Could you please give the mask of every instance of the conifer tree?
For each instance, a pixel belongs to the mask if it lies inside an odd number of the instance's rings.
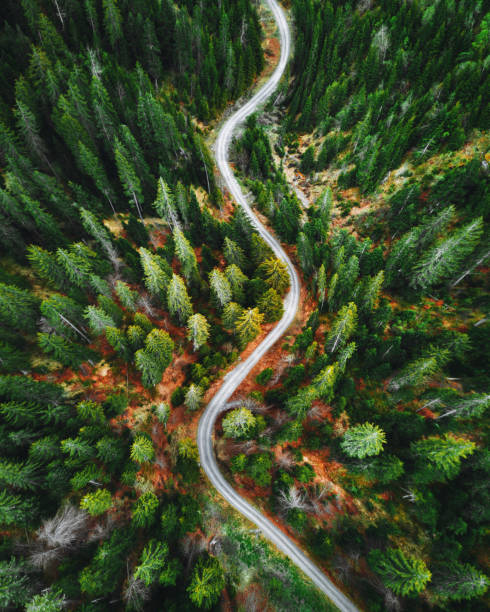
[[[98,74],[93,74],[90,87],[91,100],[91,104],[93,112],[99,132],[103,135],[107,149],[111,149],[115,134],[117,122],[117,117],[108,92]]]
[[[181,218],[186,229],[189,225],[188,202],[187,193],[185,188],[180,181],[179,181],[175,189],[174,201]]]
[[[223,420],[222,424],[225,437],[241,439],[246,439],[252,434],[256,426],[256,419],[250,410],[244,406],[233,410],[228,413]]]
[[[251,247],[250,251],[254,264],[258,266],[263,263],[266,259],[271,258],[273,254],[270,248],[260,236],[256,233],[253,233],[251,239]]]
[[[54,358],[64,365],[72,367],[78,367],[82,361],[87,360],[92,356],[91,352],[79,345],[56,334],[42,333],[38,333],[38,343],[41,349],[46,353],[53,354]]]
[[[483,224],[482,217],[472,221],[462,228],[456,231],[447,238],[444,238],[426,254],[416,266],[411,281],[411,286],[425,289],[438,283],[449,276],[455,273],[465,257],[473,251],[483,231]]]
[[[345,345],[354,332],[357,326],[357,307],[352,301],[350,303],[342,307],[333,323],[325,344],[326,349],[332,353]]]
[[[139,463],[146,463],[152,461],[154,458],[155,454],[152,441],[144,435],[137,435],[131,447],[131,459]]]
[[[112,47],[115,48],[117,43],[123,36],[122,19],[120,12],[115,0],[102,0],[103,10],[103,21],[105,29]]]
[[[66,604],[66,599],[63,593],[58,588],[53,588],[44,591],[42,594],[35,595],[31,600],[27,602],[25,609],[26,612],[56,612],[63,609]]]
[[[439,368],[438,361],[435,356],[430,356],[426,357],[423,357],[407,364],[401,371],[393,377],[388,385],[388,391],[397,391],[402,388],[409,386],[419,386],[424,384]]]
[[[145,284],[147,289],[152,296],[163,298],[166,293],[166,289],[170,280],[169,267],[167,263],[163,259],[144,248],[140,248],[139,251],[141,260],[141,264],[145,275]]]
[[[114,205],[115,196],[108,177],[105,170],[96,154],[94,154],[90,148],[85,145],[82,141],[78,141],[78,151],[77,160],[81,170],[91,178],[97,188],[107,199],[114,215],[116,213]]]
[[[236,326],[239,319],[245,310],[238,304],[234,302],[230,302],[223,308],[222,320],[224,327],[236,331]]]
[[[257,303],[258,308],[264,315],[266,322],[271,322],[279,320],[282,316],[284,312],[284,308],[282,299],[274,289],[270,288],[260,297]]]
[[[144,548],[141,557],[139,565],[135,569],[134,576],[136,580],[141,580],[146,586],[150,586],[152,583],[156,582],[161,575],[167,563],[168,551],[168,545],[163,542],[158,542],[152,538]]]
[[[416,253],[417,244],[420,234],[420,228],[414,228],[410,231],[403,235],[401,239],[396,242],[387,259],[385,269],[386,281],[389,286],[394,286],[400,283],[400,279],[405,278],[413,264]]]
[[[377,426],[368,422],[348,429],[344,435],[341,443],[341,447],[348,456],[362,459],[368,456],[372,456],[377,455],[381,452],[386,441],[386,436],[384,431]]]
[[[61,266],[70,282],[79,287],[83,287],[87,285],[89,281],[89,277],[92,270],[92,264],[86,255],[95,257],[95,253],[87,249],[82,250],[83,255],[76,252],[72,249],[68,250],[59,248],[56,252],[56,259],[59,265]]]
[[[416,456],[424,469],[428,464],[432,473],[428,476],[432,479],[438,479],[438,473],[444,478],[452,478],[458,474],[461,464],[461,460],[474,452],[476,448],[475,443],[462,437],[457,437],[450,433],[446,433],[442,437],[436,436],[430,436],[411,444],[411,452]]]
[[[119,177],[125,193],[130,199],[130,203],[134,204],[141,222],[143,222],[142,210],[142,206],[144,199],[140,181],[133,165],[128,156],[127,152],[122,145],[116,140],[114,154]]]
[[[193,383],[192,382],[186,393],[184,402],[188,409],[192,411],[197,411],[200,407],[203,395],[203,391],[200,386]]]
[[[122,305],[128,310],[132,312],[136,312],[137,306],[138,292],[132,290],[127,284],[122,281],[117,280],[116,285],[116,293]]]
[[[187,319],[188,338],[193,344],[194,351],[197,351],[200,347],[205,345],[209,337],[210,328],[206,318],[201,313],[196,313]]]
[[[36,245],[30,245],[28,248],[28,258],[36,273],[40,278],[58,289],[62,289],[67,283],[67,278],[55,255]]]
[[[20,495],[11,493],[3,489],[0,493],[0,525],[4,526],[15,525],[22,525],[27,523],[32,514],[33,509],[31,504]]]
[[[286,403],[286,410],[297,419],[301,421],[305,418],[308,411],[311,407],[313,402],[320,397],[320,390],[315,386],[306,386],[308,387],[301,388],[297,394],[289,398]]]
[[[268,258],[259,268],[262,275],[268,286],[276,290],[281,296],[289,286],[290,281],[286,265],[281,260],[274,258]]]
[[[119,268],[119,258],[116,250],[112,242],[110,234],[103,224],[99,222],[94,214],[87,209],[81,208],[80,211],[80,217],[85,230],[95,239],[105,252],[116,270]]]
[[[136,351],[143,348],[145,339],[147,334],[139,325],[130,325],[126,332],[129,343],[133,351]]]
[[[261,332],[261,324],[265,315],[260,313],[258,308],[251,308],[245,310],[238,319],[236,325],[236,330],[240,343],[243,348]]]
[[[407,596],[419,593],[424,590],[426,585],[431,580],[431,573],[428,569],[423,561],[405,553],[399,549],[389,548],[384,552],[377,550],[373,550],[369,555],[369,562],[374,571],[379,574],[385,586],[391,589],[396,595]]]
[[[449,417],[455,417],[456,419],[473,418],[482,416],[487,409],[490,408],[490,394],[481,394],[473,393],[462,398],[459,397],[444,407],[437,419]],[[439,404],[440,400],[436,402]]]
[[[31,331],[35,329],[37,314],[37,301],[30,292],[11,285],[0,283],[0,319],[4,325],[19,329],[24,329],[27,331]]]
[[[105,332],[106,328],[111,327],[116,327],[116,324],[112,318],[102,308],[90,305],[85,309],[85,313],[84,315],[92,332],[97,335],[100,335]]]
[[[333,394],[333,390],[338,374],[338,367],[336,363],[325,367],[314,379],[312,384],[324,401],[329,401]]]
[[[163,373],[170,363],[172,359],[172,353],[174,349],[174,344],[167,332],[157,329],[153,329],[148,335],[145,340],[145,348],[137,350],[135,354],[135,361],[137,369],[142,373],[142,382],[145,387],[150,388],[156,385],[161,381]]]
[[[224,308],[233,298],[231,286],[226,277],[219,269],[215,268],[209,274],[210,285],[213,297],[220,308]]]
[[[348,360],[352,357],[356,350],[356,342],[351,342],[340,351],[338,355],[338,365],[339,371],[343,373],[345,370],[346,365]]]
[[[39,484],[39,479],[38,466],[30,461],[24,462],[9,461],[0,457],[0,482],[5,486],[20,490],[33,490],[37,488]]]
[[[226,261],[229,265],[233,264],[239,268],[243,269],[246,263],[246,259],[242,248],[235,242],[228,237],[225,237],[224,241],[223,252]]]
[[[195,282],[199,277],[197,263],[197,259],[194,250],[182,232],[178,227],[174,227],[173,234],[176,255],[180,262],[182,273],[188,282]]]
[[[209,609],[218,601],[225,584],[225,580],[223,570],[217,558],[213,557],[208,557],[208,559],[200,558],[194,568],[189,587],[187,589],[190,598],[194,605],[204,608]]]
[[[323,262],[318,271],[317,286],[317,292],[319,303],[320,310],[322,310],[325,299],[325,295],[327,287],[327,283],[325,267]]]
[[[121,358],[125,360],[129,360],[131,353],[129,342],[123,330],[119,329],[115,327],[106,327],[105,332],[106,338],[108,342]]]
[[[171,361],[174,348],[174,343],[167,332],[159,329],[152,329],[146,338],[145,343],[146,351],[153,356],[154,359],[163,372],[167,368]]]
[[[297,246],[297,252],[301,267],[304,273],[308,274],[312,271],[314,263],[313,255],[313,251],[310,243],[307,236],[302,232],[298,233]]]
[[[75,301],[68,297],[58,294],[53,294],[41,303],[41,313],[51,327],[56,331],[62,335],[72,337],[79,336],[88,343],[89,339],[83,327],[83,310]]]
[[[177,211],[175,207],[173,196],[168,184],[160,177],[157,183],[157,195],[155,200],[153,206],[160,217],[166,221],[171,228],[175,228],[179,223]]]
[[[323,230],[326,234],[330,228],[333,205],[333,196],[330,187],[327,187],[319,197],[316,202],[316,205],[318,209],[319,215],[322,225]]]
[[[141,372],[143,385],[145,388],[149,388],[153,387],[161,381],[162,374],[161,369],[158,364],[150,353],[143,349],[140,349],[135,352],[135,364],[137,369]]]
[[[138,527],[150,527],[155,523],[157,510],[159,505],[159,501],[156,495],[153,492],[149,491],[139,497],[133,507],[132,518],[132,523]],[[141,443],[144,439],[143,453],[140,464],[152,459],[145,459],[145,457],[153,457],[149,455],[150,451],[149,445],[151,445],[151,441],[146,438],[142,437]]]
[[[25,563],[12,557],[9,561],[5,560],[0,561],[0,607],[6,610],[10,608],[22,608],[29,598],[29,593],[30,589],[28,576],[26,574],[26,570]]]
[[[367,278],[366,280],[361,300],[362,302],[362,310],[365,312],[371,312],[378,305],[379,297],[384,280],[384,272],[382,269],[376,276]]]
[[[29,370],[29,355],[15,348],[9,344],[0,341],[0,369],[6,372],[15,372],[21,370]]]
[[[488,577],[473,566],[469,564],[455,561],[451,563],[445,563],[440,565],[434,570],[433,577],[433,587],[436,594],[444,601],[459,601],[472,599],[483,596],[488,589],[490,582]]]
[[[229,283],[232,290],[232,296],[234,301],[239,303],[243,302],[245,296],[244,291],[244,286],[248,279],[247,277],[236,264],[230,264],[225,270],[225,275]]]
[[[167,302],[169,311],[171,315],[179,320],[181,324],[184,324],[192,314],[192,304],[187,291],[184,280],[179,276],[173,273],[173,275],[168,288]]]

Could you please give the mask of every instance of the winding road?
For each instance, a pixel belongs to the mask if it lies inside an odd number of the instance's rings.
[[[300,281],[294,266],[278,241],[266,229],[260,222],[247,202],[228,162],[228,153],[233,133],[238,126],[263,103],[267,100],[277,87],[286,67],[291,49],[291,37],[289,27],[284,14],[276,0],[264,0],[274,15],[280,35],[281,53],[279,62],[270,78],[260,90],[225,122],[220,131],[215,146],[216,162],[231,195],[244,210],[260,235],[273,251],[276,257],[282,260],[287,266],[290,278],[290,289],[284,302],[284,313],[281,319],[262,342],[247,358],[228,373],[222,385],[207,406],[200,419],[197,438],[201,466],[212,484],[227,502],[259,528],[264,536],[291,559],[340,610],[350,612],[358,610],[354,605],[295,543],[276,526],[236,492],[221,473],[214,453],[213,442],[214,425],[218,416],[231,396],[252,369],[283,334],[294,320],[300,299]]]

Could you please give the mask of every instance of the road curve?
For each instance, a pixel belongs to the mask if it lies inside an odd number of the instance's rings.
[[[283,334],[294,320],[300,299],[300,281],[294,266],[280,244],[265,228],[258,220],[245,198],[228,162],[228,153],[233,133],[239,125],[263,103],[267,100],[277,87],[286,67],[291,49],[291,39],[289,27],[284,14],[276,0],[264,0],[272,11],[280,33],[281,51],[280,60],[271,77],[261,89],[226,121],[220,130],[215,146],[215,154],[216,162],[230,193],[247,214],[255,228],[277,257],[287,265],[290,278],[290,289],[284,302],[284,314],[277,324],[246,360],[239,363],[233,370],[228,373],[222,385],[207,406],[200,419],[197,436],[197,441],[201,465],[212,484],[227,502],[258,527],[266,538],[290,558],[339,609],[346,612],[357,611],[355,606],[290,538],[235,491],[220,472],[213,449],[213,435],[216,419],[225,406],[229,398],[252,369]]]

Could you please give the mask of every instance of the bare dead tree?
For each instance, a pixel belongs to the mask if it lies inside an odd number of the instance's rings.
[[[54,562],[59,560],[69,551],[73,549],[84,540],[87,532],[88,517],[86,512],[70,504],[67,504],[58,510],[57,514],[53,517],[44,521],[43,525],[39,529],[36,534],[36,539],[34,545],[34,549],[29,557],[30,562],[36,567],[45,568]]]
[[[310,508],[308,503],[307,496],[304,490],[301,490],[293,484],[288,491],[280,491],[278,498],[282,511],[284,514],[293,509],[307,510]]]
[[[315,514],[320,514],[326,511],[326,507],[330,505],[327,498],[331,490],[331,486],[325,485],[316,485],[312,489],[310,496],[310,501],[312,509]]]
[[[293,455],[290,451],[281,449],[278,454],[276,460],[279,467],[287,471],[289,471],[294,467],[295,463]]]
[[[234,454],[242,454],[249,455],[257,451],[257,444],[252,440],[248,440],[246,441],[242,441],[236,442],[230,446],[230,451]]]
[[[150,588],[146,586],[142,580],[135,578],[133,574],[128,580],[123,593],[123,598],[128,608],[138,611],[138,612],[144,609],[144,605],[150,596]]]

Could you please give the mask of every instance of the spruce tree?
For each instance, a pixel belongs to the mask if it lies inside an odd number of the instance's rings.
[[[341,443],[341,447],[348,456],[362,459],[368,456],[372,456],[377,455],[381,452],[386,441],[386,436],[384,431],[377,426],[367,422],[348,429],[344,435]]]
[[[325,299],[325,295],[327,287],[327,283],[325,267],[323,262],[318,271],[317,286],[317,293],[319,302],[319,306],[320,310],[323,309]]]
[[[268,286],[276,290],[281,296],[289,286],[290,281],[288,271],[286,266],[280,259],[270,258],[260,265],[259,269],[264,279]]]
[[[94,154],[90,148],[86,146],[82,141],[78,141],[78,152],[77,159],[80,169],[92,179],[96,187],[107,199],[114,215],[116,211],[114,206],[115,196],[106,172],[99,158]]]
[[[132,312],[136,312],[137,306],[138,292],[132,290],[127,284],[122,281],[117,280],[116,285],[116,293],[122,305],[128,310]]]
[[[168,309],[172,317],[177,318],[181,324],[186,323],[188,319],[192,314],[192,304],[187,291],[184,280],[179,276],[174,273],[169,285],[167,299]]]
[[[218,307],[223,308],[231,301],[233,296],[231,287],[226,277],[219,269],[214,268],[209,275],[210,285],[213,297]]]
[[[298,233],[297,246],[297,252],[300,263],[302,269],[305,274],[310,274],[313,269],[314,261],[313,254],[313,250],[307,236],[302,232]]]
[[[183,275],[189,283],[190,282],[194,283],[198,280],[199,275],[196,256],[194,250],[180,229],[175,227],[173,231],[173,236],[176,254],[181,264],[181,270]]]
[[[420,386],[425,384],[430,377],[436,373],[439,368],[438,359],[434,356],[426,356],[409,363],[397,374],[392,378],[388,385],[388,390],[393,392],[408,386]]]
[[[32,331],[35,329],[37,317],[37,301],[33,295],[28,291],[11,285],[0,283],[0,321],[7,326],[28,331]]]
[[[136,171],[129,157],[127,152],[121,144],[116,140],[114,154],[119,177],[125,193],[130,199],[130,203],[135,205],[136,210],[141,221],[143,223],[142,208],[144,199],[140,181]]]
[[[461,459],[465,458],[470,455],[475,451],[476,447],[475,443],[462,437],[458,437],[450,433],[447,433],[442,436],[430,436],[424,439],[412,443],[411,448],[412,453],[418,460],[424,472],[428,465],[431,472],[426,475],[431,479],[435,480],[455,477],[459,472],[461,465]]]
[[[187,319],[188,338],[193,344],[194,351],[197,351],[200,347],[205,345],[209,337],[210,328],[206,318],[202,314],[196,313]]]
[[[244,311],[237,320],[236,326],[236,330],[241,347],[243,348],[261,332],[261,324],[265,315],[260,313],[258,308],[251,308]]]
[[[230,411],[224,418],[222,424],[224,435],[229,438],[246,439],[253,433],[256,427],[256,419],[250,410],[244,406]]]
[[[223,252],[226,262],[230,265],[234,264],[239,268],[243,269],[246,264],[246,260],[245,255],[242,248],[238,244],[226,236],[224,240]]]
[[[326,349],[332,353],[341,348],[345,345],[356,329],[357,325],[357,306],[352,302],[341,308],[336,317],[333,323],[330,331],[327,337],[325,345]]]
[[[451,563],[444,563],[439,565],[434,569],[433,578],[433,588],[435,593],[444,601],[459,601],[472,599],[483,596],[488,589],[490,582],[489,578],[472,565],[456,561]]]
[[[244,286],[248,279],[247,277],[236,264],[230,264],[225,270],[225,275],[229,283],[232,290],[232,297],[235,302],[242,303],[244,299],[245,295],[244,290]]]
[[[361,300],[361,307],[364,312],[368,313],[377,307],[381,290],[384,280],[384,272],[382,269],[376,276],[370,277],[365,281]]]
[[[170,272],[168,264],[160,257],[152,253],[148,250],[144,248],[140,248],[139,251],[141,260],[141,264],[145,275],[145,284],[148,291],[152,296],[162,298],[166,295],[166,291],[170,278]]]
[[[203,395],[203,391],[200,386],[193,383],[192,382],[186,393],[184,402],[186,406],[189,410],[194,411],[198,410],[200,407]]]
[[[479,240],[483,230],[483,223],[482,218],[478,218],[455,232],[447,238],[443,239],[435,246],[416,264],[414,272],[410,282],[412,287],[417,288],[426,289],[438,283],[457,272],[465,257],[471,253],[474,249]]]
[[[175,207],[173,195],[167,183],[160,177],[157,182],[157,195],[155,200],[153,206],[160,217],[165,220],[172,229],[176,227],[179,223],[177,211]]]
[[[270,288],[260,297],[257,303],[258,308],[264,315],[266,322],[278,321],[282,316],[284,312],[283,302],[280,296],[274,289]]]
[[[222,322],[224,327],[231,330],[236,331],[236,327],[237,323],[244,311],[244,309],[238,304],[234,302],[230,302],[224,307],[222,317]]]
[[[385,586],[389,588],[397,595],[404,596],[408,596],[422,592],[431,578],[431,573],[428,569],[423,561],[411,555],[405,554],[401,549],[389,548],[384,552],[377,550],[372,550],[368,557],[369,563],[373,569],[381,578]]]

